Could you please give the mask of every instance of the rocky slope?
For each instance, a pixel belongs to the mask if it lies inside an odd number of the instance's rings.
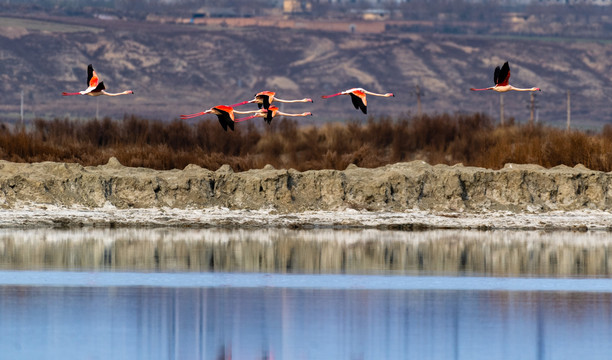
[[[444,212],[477,212],[500,211],[541,213],[559,210],[608,210],[612,204],[611,174],[593,171],[580,166],[570,168],[562,166],[547,170],[538,166],[509,164],[501,170],[442,165],[432,166],[420,161],[396,164],[374,169],[359,168],[353,165],[342,171],[328,170],[299,172],[294,170],[277,170],[268,165],[265,169],[235,173],[226,164],[215,172],[191,165],[182,170],[158,171],[149,169],[124,167],[114,157],[105,166],[83,167],[77,164],[53,163],[49,162],[29,164],[0,161],[0,207],[6,209],[19,208],[26,204],[45,204],[64,207],[98,208],[110,205],[118,209],[148,208],[203,209],[218,207],[247,210],[272,209],[278,213],[297,213],[309,211],[335,211],[349,209],[383,212],[437,211]]]

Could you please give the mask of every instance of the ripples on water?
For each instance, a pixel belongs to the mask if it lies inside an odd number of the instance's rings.
[[[266,359],[556,359],[571,358],[608,359],[612,349],[612,302],[609,255],[612,236],[607,232],[442,231],[406,232],[367,230],[334,230],[104,229],[87,228],[75,230],[0,230],[0,297],[0,359],[34,358],[57,359]]]

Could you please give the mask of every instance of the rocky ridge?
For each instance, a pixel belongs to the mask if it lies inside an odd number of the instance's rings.
[[[373,169],[363,168],[351,165],[343,171],[327,170],[301,172],[291,169],[275,169],[269,165],[262,169],[235,173],[227,164],[213,172],[191,164],[182,170],[160,171],[144,168],[132,168],[121,165],[115,158],[111,158],[106,165],[87,167],[76,164],[46,162],[29,164],[0,161],[0,209],[15,209],[27,204],[50,205],[64,207],[98,208],[112,206],[118,209],[168,208],[175,209],[205,209],[217,207],[239,210],[253,210],[268,209],[284,214],[312,211],[340,211],[347,209],[376,212],[398,212],[423,211],[477,213],[500,211],[541,213],[559,211],[594,210],[607,211],[612,203],[612,193],[610,189],[612,174],[590,170],[580,165],[573,168],[563,166],[547,169],[534,165],[507,164],[503,169],[497,170],[462,166],[432,165],[419,161],[395,164]]]

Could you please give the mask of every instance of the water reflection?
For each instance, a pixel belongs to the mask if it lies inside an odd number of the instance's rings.
[[[145,288],[13,287],[0,287],[0,346],[3,358],[12,359],[207,359],[306,359],[549,359],[573,358],[608,359],[612,347],[612,298],[610,294],[595,293],[420,291],[329,290],[262,288]]]
[[[612,234],[605,232],[472,231],[441,230],[420,232],[369,230],[299,230],[277,229],[245,230],[210,229],[106,229],[85,228],[73,230],[41,229],[22,230],[0,229],[0,269],[49,269],[165,271],[215,271],[321,273],[347,273],[466,274],[561,276],[610,276],[612,269]]]

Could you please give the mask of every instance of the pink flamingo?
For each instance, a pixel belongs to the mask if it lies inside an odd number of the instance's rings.
[[[321,97],[325,99],[336,96],[343,95],[350,95],[353,104],[356,109],[360,109],[365,114],[367,114],[367,103],[366,94],[369,95],[385,97],[394,97],[394,93],[389,93],[383,94],[375,93],[365,90],[361,88],[351,88],[353,89],[346,90],[342,92],[330,95],[325,95]]]
[[[133,90],[128,90],[118,93],[110,93],[105,91],[105,87],[103,82],[99,82],[99,79],[93,68],[92,64],[89,64],[87,71],[87,89],[77,92],[70,93],[68,92],[63,92],[62,96],[81,95],[98,96],[102,95],[111,96],[118,96],[123,95],[134,94]]]
[[[309,98],[300,99],[296,100],[286,100],[280,99],[276,97],[276,93],[271,91],[263,91],[256,94],[252,100],[245,101],[232,105],[232,107],[243,105],[249,103],[257,103],[258,107],[260,108],[268,109],[273,101],[281,102],[286,103],[309,102],[313,102],[313,100]]]
[[[479,89],[475,88],[471,88],[470,90],[475,91],[492,90],[500,93],[510,91],[541,91],[541,89],[536,87],[528,88],[517,88],[509,84],[510,70],[508,62],[505,62],[501,68],[498,65],[495,69],[494,74],[494,80],[495,86],[486,88]]]
[[[193,114],[184,115],[180,115],[181,119],[189,119],[194,118],[198,116],[204,115],[209,113],[217,115],[219,122],[226,132],[228,127],[233,131],[235,122],[242,121],[243,119],[234,119],[234,113],[243,114],[248,114],[257,113],[259,110],[245,111],[240,111],[234,110],[232,106],[222,105],[218,105],[205,111]]]
[[[294,114],[281,112],[278,107],[272,105],[267,109],[256,110],[254,115],[239,119],[235,120],[235,122],[239,122],[248,120],[256,117],[260,117],[264,119],[269,125],[273,118],[278,115],[285,116],[299,117],[302,116],[312,116],[312,112],[306,112],[299,114]]]

